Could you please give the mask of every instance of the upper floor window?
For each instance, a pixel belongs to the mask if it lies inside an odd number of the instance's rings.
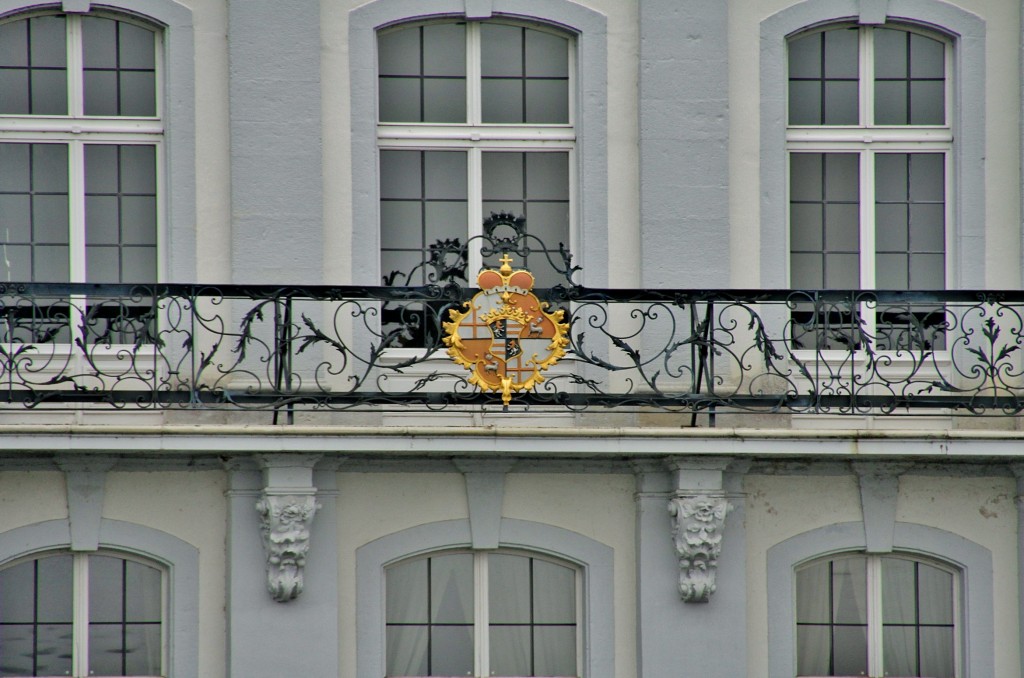
[[[576,569],[560,563],[523,554],[495,552],[447,553],[404,561],[386,568],[386,676],[579,676],[579,577]]]
[[[944,38],[901,27],[839,26],[797,35],[788,42],[789,98],[787,141],[789,153],[789,284],[799,289],[868,289],[935,290],[949,286],[949,243],[952,239],[950,185],[953,138],[950,105],[950,45]],[[860,330],[885,335],[878,348],[907,348],[925,343],[904,329],[892,329],[884,313],[862,313]],[[925,327],[942,323],[944,317],[934,309],[914,307],[891,312],[890,316],[917,317],[910,325]],[[847,344],[860,344],[852,336]]]
[[[960,659],[960,634],[957,621],[957,573],[937,563],[898,555],[874,556],[855,554],[818,560],[796,570],[797,676],[869,676],[873,678],[905,676],[927,676],[931,678],[957,678]]]
[[[455,280],[465,285],[484,264],[478,248],[465,248],[468,239],[481,233],[484,218],[493,212],[507,212],[526,217],[526,232],[540,239],[548,251],[557,252],[559,244],[570,245],[573,218],[572,192],[575,139],[573,124],[573,40],[570,35],[541,26],[494,22],[452,22],[402,25],[378,34],[378,114],[377,139],[380,156],[380,216],[381,270],[384,284],[417,285]],[[436,338],[436,320],[426,308],[419,320],[384,317],[384,321],[410,328],[399,342],[413,347]],[[533,241],[539,287],[557,283],[544,265],[538,241]],[[439,262],[439,245],[455,252],[454,261]],[[530,260],[516,263],[530,267]]]
[[[21,560],[0,570],[0,676],[72,676],[76,678],[91,676],[164,676],[164,588],[162,571],[151,564],[109,553],[68,553],[64,552]]]
[[[161,32],[132,19],[98,14],[39,14],[0,21],[0,262],[4,282],[154,282],[157,278],[160,165],[162,134],[160,84]]]

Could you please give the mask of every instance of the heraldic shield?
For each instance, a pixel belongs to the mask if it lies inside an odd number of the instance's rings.
[[[547,312],[548,304],[539,300],[532,291],[535,279],[528,270],[512,270],[510,258],[507,253],[502,257],[500,270],[486,269],[478,275],[479,292],[459,310],[449,310],[450,321],[444,323],[445,342],[454,361],[473,371],[468,381],[486,391],[501,391],[503,404],[507,407],[513,392],[529,390],[544,379],[540,373],[556,363],[566,353],[568,325],[563,322],[564,310]]]

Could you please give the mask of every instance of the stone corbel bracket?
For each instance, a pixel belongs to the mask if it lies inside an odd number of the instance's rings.
[[[320,455],[266,455],[260,458],[263,468],[264,488],[256,504],[266,560],[267,586],[272,598],[278,602],[288,602],[297,598],[303,590],[305,566],[310,547],[310,528],[316,512],[320,506],[316,499],[316,489],[312,483],[313,467],[319,459]]]
[[[669,501],[668,510],[672,518],[672,533],[675,548],[679,558],[679,592],[685,603],[707,603],[715,591],[718,562],[721,552],[726,517],[732,508],[724,492],[722,475],[730,460],[672,460],[669,465],[676,475],[676,491]]]

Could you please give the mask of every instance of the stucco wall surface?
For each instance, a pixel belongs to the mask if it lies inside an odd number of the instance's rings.
[[[50,520],[67,518],[68,514],[64,474],[60,472],[2,472],[0,476],[0,532],[5,532],[14,528]]]

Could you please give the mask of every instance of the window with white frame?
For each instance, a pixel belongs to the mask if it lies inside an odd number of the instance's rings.
[[[580,657],[579,625],[580,589],[578,570],[566,564],[522,553],[502,552],[450,552],[403,561],[386,568],[386,676],[530,676],[567,677],[579,675]]]
[[[59,552],[17,561],[0,570],[0,677],[40,676],[115,676],[152,677],[165,675],[164,610],[163,570],[147,562],[113,553],[77,553]]]
[[[161,119],[160,76],[161,33],[155,27],[121,15],[40,13],[0,19],[0,261],[3,282],[69,282],[114,283],[156,282],[158,275],[159,173],[163,127]],[[72,329],[80,325],[70,317]],[[71,304],[81,312],[83,304]]]
[[[544,265],[544,251],[557,252],[560,244],[569,245],[573,215],[571,192],[575,134],[573,126],[573,39],[569,34],[539,25],[511,23],[455,21],[400,25],[378,33],[378,113],[377,138],[380,157],[380,230],[382,279],[385,284],[416,285],[454,281],[465,283],[485,264],[477,247],[466,248],[467,239],[480,235],[484,219],[491,213],[506,212],[526,217],[526,232],[540,240],[531,240],[532,260],[515,262],[521,266],[534,266],[539,288],[557,283],[550,268]],[[418,321],[385,317],[385,324],[397,322],[407,328],[400,343],[412,347],[434,338],[436,319],[425,313]]]
[[[788,41],[789,259],[790,285],[800,289],[855,289],[940,290],[949,286],[948,245],[950,241],[950,162],[953,140],[950,86],[951,46],[944,37],[908,27],[839,25],[798,34]],[[945,318],[939,309],[911,307],[876,313],[862,312],[858,327],[876,338],[877,348],[925,348],[910,329],[940,325]],[[796,334],[797,347],[830,347],[826,338]],[[848,337],[848,343],[860,344],[856,337]]]
[[[958,576],[954,570],[936,562],[900,555],[875,555],[849,554],[818,560],[796,569],[797,676],[868,676],[872,678],[922,676],[933,678],[955,678],[960,675],[960,632],[958,626]]]

